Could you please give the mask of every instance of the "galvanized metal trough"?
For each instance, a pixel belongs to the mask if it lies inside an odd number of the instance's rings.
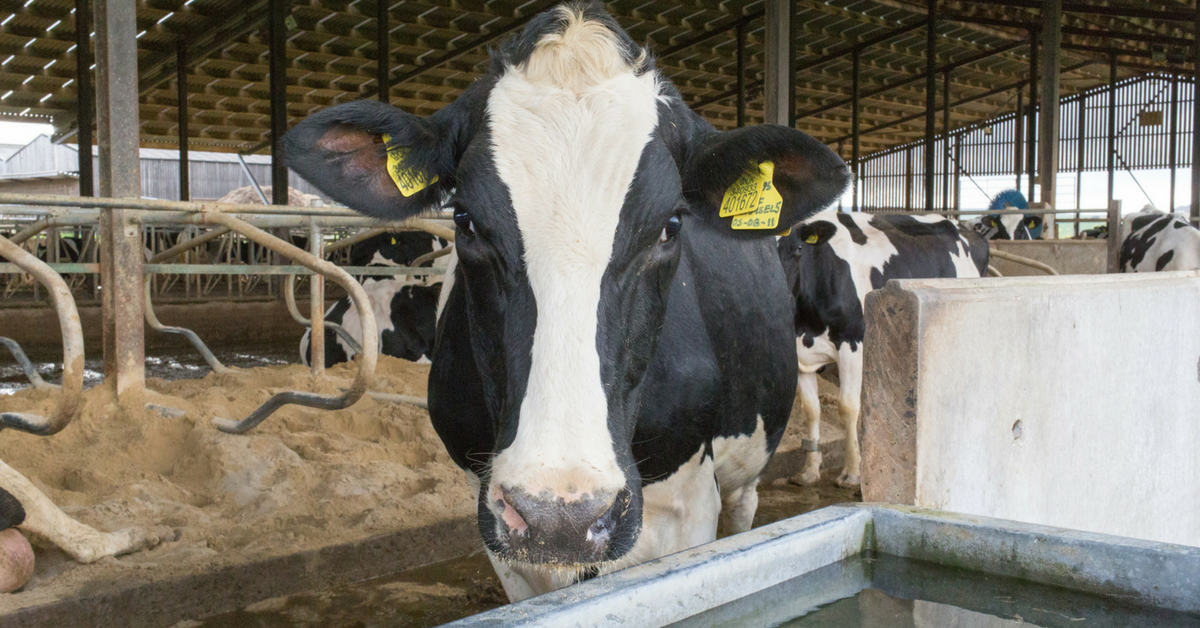
[[[1111,598],[1123,604],[1188,613],[1200,613],[1200,549],[901,506],[865,504],[829,507],[551,593],[448,624],[456,628],[503,626],[714,626],[745,625],[744,618],[752,615],[752,626],[774,626],[815,606],[851,596],[873,585],[872,576],[860,568],[840,568],[839,562],[869,552],[929,562]]]

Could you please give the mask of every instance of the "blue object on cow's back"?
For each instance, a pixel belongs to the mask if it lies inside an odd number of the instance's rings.
[[[993,198],[988,210],[1002,210],[1007,208],[1022,209],[1028,209],[1028,202],[1024,195],[1018,189],[1008,189],[999,193]]]

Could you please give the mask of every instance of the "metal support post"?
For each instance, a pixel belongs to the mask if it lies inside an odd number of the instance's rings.
[[[1116,126],[1116,103],[1117,61],[1115,55],[1110,58],[1110,81],[1108,95],[1107,144],[1106,148],[1107,158],[1106,163],[1108,178],[1108,200],[1110,204],[1114,199],[1115,154],[1116,150],[1115,144]],[[1195,184],[1197,170],[1193,168],[1193,180]]]
[[[1079,212],[1082,208],[1082,175],[1084,171],[1084,163],[1086,156],[1086,146],[1085,142],[1087,123],[1087,97],[1086,93],[1079,98],[1079,103],[1077,126],[1077,147],[1076,162],[1077,170],[1075,196],[1076,200],[1076,210],[1074,226],[1074,235],[1078,236],[1080,231],[1080,216]]]
[[[1029,31],[1030,38],[1029,93],[1029,102],[1027,112],[1026,129],[1026,160],[1025,169],[1028,174],[1027,199],[1033,202],[1035,189],[1037,169],[1037,146],[1038,142],[1036,121],[1037,117],[1038,91],[1038,45],[1037,32],[1034,28]]]
[[[390,81],[391,58],[390,53],[390,21],[389,6],[390,0],[377,0],[377,67],[376,78],[378,86],[378,97],[381,102],[390,103],[391,86]]]
[[[188,123],[189,119],[188,104],[187,66],[187,46],[185,40],[181,39],[176,42],[177,64],[177,101],[179,168],[179,183],[180,187],[179,200],[184,201],[190,201],[189,162],[189,140]]]
[[[1119,255],[1122,243],[1121,232],[1121,200],[1110,200],[1108,204],[1107,222],[1109,231],[1107,239],[1107,262],[1109,273],[1116,273],[1120,271],[1119,264]]]
[[[1168,162],[1170,170],[1169,197],[1168,205],[1169,211],[1175,207],[1175,198],[1178,161],[1178,150],[1179,114],[1178,107],[1179,85],[1179,77],[1177,73],[1171,77],[1170,125],[1168,157]]]
[[[131,0],[96,0],[97,112],[98,116],[100,196],[137,200],[141,196],[140,162],[136,3]],[[142,313],[143,247],[140,228],[131,209],[109,208],[101,211],[101,245],[102,319],[105,378],[114,387],[120,409],[129,414],[141,412],[144,404],[144,326]]]
[[[1061,32],[1062,0],[1043,0],[1042,17],[1042,30],[1041,93],[1039,124],[1039,156],[1038,163],[1041,186],[1040,201],[1051,208],[1055,205],[1056,181],[1058,169],[1059,133],[1060,120],[1059,81]],[[1056,235],[1053,214],[1047,214],[1045,230],[1049,229],[1051,239]]]
[[[926,98],[924,168],[924,205],[926,211],[933,211],[935,191],[935,170],[934,139],[936,127],[936,14],[937,0],[927,0],[926,33],[926,62],[925,91]]]
[[[950,209],[950,135],[951,127],[950,104],[950,80],[951,70],[947,69],[943,75],[943,200],[943,209]]]
[[[310,283],[310,367],[312,376],[322,376],[325,372],[324,275],[314,274],[309,277]],[[324,260],[322,232],[315,217],[310,219],[309,234],[309,252],[318,259]]]
[[[744,127],[746,123],[746,69],[745,56],[746,34],[746,21],[743,17],[737,22],[736,33],[736,70],[737,74],[736,99],[736,119],[738,128]]]
[[[851,162],[853,191],[852,196],[852,211],[859,211],[860,147],[861,130],[860,125],[860,81],[861,47],[856,43],[852,51],[851,130]]]
[[[1014,139],[1013,150],[1015,183],[1014,187],[1019,190],[1021,187],[1021,179],[1023,172],[1024,152],[1024,115],[1023,88],[1018,87],[1016,96],[1017,100],[1016,105],[1016,112],[1014,118]]]
[[[792,0],[766,0],[766,16],[765,23],[766,37],[765,66],[765,123],[788,125],[790,116],[789,107],[791,100],[789,93],[791,74],[791,44],[790,40],[792,7]]]
[[[269,89],[270,101],[272,205],[288,205],[288,171],[283,158],[282,140],[287,130],[287,113],[286,70],[287,65],[286,52],[287,29],[285,21],[289,8],[289,0],[268,0],[269,62]]]
[[[913,161],[912,148],[905,149],[905,202],[904,206],[906,211],[912,211],[913,207],[913,194],[914,182]]]
[[[1192,136],[1192,160],[1191,179],[1192,187],[1190,215],[1193,220],[1200,220],[1200,43],[1192,47],[1194,67],[1193,99]],[[1195,25],[1194,38],[1196,42],[1200,42],[1200,18],[1200,3],[1198,3],[1195,10]]]
[[[92,153],[94,97],[92,87],[91,65],[92,61],[90,32],[94,29],[89,0],[75,0],[76,90],[78,141],[79,193],[81,197],[90,197],[95,195]]]
[[[962,133],[955,134],[954,147],[954,207],[955,213],[961,210],[961,196],[960,175],[959,170],[961,162],[962,139],[963,135]],[[957,213],[954,216],[958,217]]]

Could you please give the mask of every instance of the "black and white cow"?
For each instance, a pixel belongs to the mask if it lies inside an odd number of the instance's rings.
[[[1121,226],[1122,244],[1119,259],[1120,272],[1146,272],[1200,269],[1200,231],[1190,224],[1186,216],[1166,213],[1147,204],[1141,211],[1124,217]]]
[[[1031,240],[1040,239],[1043,231],[1044,223],[1042,216],[1034,214],[998,214],[986,214],[963,222],[987,240]],[[997,211],[1028,210],[1028,202],[1020,191],[1015,189],[1008,189],[997,194],[991,201],[988,208],[989,211]]]
[[[822,458],[819,450],[820,402],[818,396],[817,371],[828,364],[837,364],[839,383],[839,414],[847,436],[844,468],[836,482],[842,486],[854,486],[860,483],[860,455],[857,437],[861,399],[863,364],[862,344],[865,332],[864,301],[868,292],[883,287],[888,280],[904,278],[977,277],[986,275],[990,247],[974,230],[939,216],[916,216],[831,212],[823,212],[796,226],[791,233],[778,241],[778,252],[796,302],[795,323],[799,368],[798,387],[807,424],[804,448],[809,452],[798,480],[804,485],[818,482]]]
[[[715,539],[719,519],[727,532],[748,530],[757,507],[757,481],[783,434],[795,390],[793,306],[771,236],[836,200],[849,181],[846,165],[821,143],[794,129],[765,125],[720,133],[690,110],[650,58],[598,4],[560,6],[533,19],[516,38],[494,54],[492,72],[470,85],[456,101],[424,119],[374,101],[356,101],[319,112],[297,126],[285,140],[291,167],[340,202],[374,216],[404,219],[445,201],[456,221],[456,272],[447,279],[448,300],[440,317],[429,379],[429,408],[432,422],[452,457],[477,484],[480,535],[510,598],[516,600]],[[779,201],[757,206],[768,215],[755,225],[773,228],[739,231],[717,212],[729,187],[763,169],[769,161]]]
[[[436,321],[436,313],[442,280],[440,274],[426,277],[368,277],[361,282],[369,298],[380,335],[379,349],[381,354],[413,361],[427,362],[432,352]],[[411,266],[418,258],[443,248],[448,243],[428,234],[416,231],[383,233],[353,245],[351,249],[350,266]],[[357,309],[353,307],[350,296],[338,300],[326,313],[325,320],[340,325],[357,343],[362,341],[361,323]],[[330,328],[325,330],[325,367],[353,360],[357,352]],[[310,365],[310,329],[303,334],[300,344],[300,352],[303,364]]]

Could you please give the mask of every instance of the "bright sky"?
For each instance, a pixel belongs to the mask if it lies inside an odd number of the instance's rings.
[[[53,127],[48,124],[27,123],[0,121],[0,143],[7,144],[17,144],[24,145],[31,141],[41,134],[52,135],[53,131]]]

